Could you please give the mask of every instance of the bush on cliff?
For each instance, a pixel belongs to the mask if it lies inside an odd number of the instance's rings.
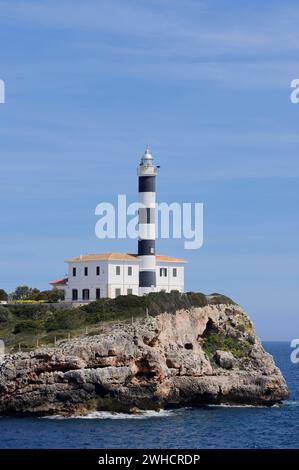
[[[46,331],[65,330],[70,330],[79,328],[86,323],[86,316],[81,309],[77,308],[78,309],[68,309],[58,310],[53,313],[50,318],[46,319],[45,326]]]
[[[33,320],[44,320],[49,314],[49,312],[54,311],[49,305],[35,304],[30,304],[26,305],[22,304],[9,304],[9,309],[16,319]]]
[[[181,309],[188,309],[192,307],[202,307],[209,304],[205,295],[200,293],[194,293],[182,294],[177,291],[167,293],[162,291],[158,293],[152,293],[146,296],[141,297],[132,295],[124,296],[120,296],[115,299],[100,299],[81,308],[85,312],[89,314],[86,320],[92,323],[105,320],[122,320],[133,317],[144,315],[146,311],[151,315],[157,315],[164,312],[173,313]]]
[[[246,341],[242,341],[242,342],[237,339],[232,337],[226,336],[222,333],[218,332],[210,332],[206,337],[203,342],[202,347],[210,359],[212,359],[217,350],[228,351],[232,353],[235,358],[240,358],[246,356],[250,348],[250,344]]]
[[[28,320],[23,320],[16,323],[13,332],[14,334],[23,333],[36,333],[44,329],[44,325],[42,321]]]
[[[2,323],[6,323],[12,320],[12,315],[10,311],[7,307],[4,307],[0,305],[0,324]]]
[[[169,293],[164,292],[154,293],[141,297],[132,295],[120,296],[115,299],[100,299],[81,307],[70,307],[61,303],[55,305],[33,304],[35,305],[10,304],[9,308],[0,306],[0,337],[5,340],[7,347],[14,347],[21,342],[24,346],[32,347],[36,344],[37,336],[41,343],[45,340],[47,342],[53,337],[67,337],[68,332],[77,335],[85,331],[85,327],[99,324],[106,322],[128,321],[132,318],[143,317],[147,313],[153,316],[166,312],[173,313],[181,309],[189,309],[193,307],[203,307],[207,305],[220,303],[233,304],[234,302],[226,297],[218,294],[207,296],[201,293],[190,292],[182,294],[177,291]]]

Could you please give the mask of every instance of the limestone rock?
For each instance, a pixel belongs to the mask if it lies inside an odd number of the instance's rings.
[[[217,350],[214,356],[216,363],[221,367],[225,369],[232,369],[236,361],[232,353],[227,351],[225,351]]]
[[[0,366],[0,414],[39,415],[85,413],[91,410],[108,410],[129,411],[133,409],[153,409],[178,406],[197,406],[213,403],[272,405],[288,397],[288,388],[272,357],[263,349],[250,320],[241,307],[234,305],[209,305],[187,311],[178,311],[174,314],[165,313],[158,316],[141,319],[132,324],[115,325],[99,336],[88,336],[58,343],[56,348],[44,348],[32,352],[7,355]]]

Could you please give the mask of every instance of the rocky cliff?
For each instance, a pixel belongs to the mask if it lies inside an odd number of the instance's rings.
[[[59,343],[56,348],[42,348],[29,353],[19,353],[6,356],[0,367],[0,414],[42,415],[84,413],[90,410],[114,410],[123,411],[182,406],[198,406],[206,404],[239,404],[272,405],[288,397],[288,391],[285,381],[270,355],[264,351],[249,318],[238,305],[209,305],[204,307],[161,314],[155,317],[147,317],[132,324],[114,325],[98,336],[87,336]]]

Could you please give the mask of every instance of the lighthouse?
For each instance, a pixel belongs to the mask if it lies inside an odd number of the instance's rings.
[[[142,158],[138,168],[139,198],[139,212],[138,225],[139,229],[138,238],[139,277],[139,295],[143,295],[156,291],[156,258],[155,245],[156,231],[155,220],[156,198],[156,178],[158,171],[158,167],[153,164],[153,158],[150,152],[149,148],[147,148]]]
[[[153,158],[148,147],[141,159],[137,172],[138,176],[139,190],[138,237],[138,252],[133,254],[116,252],[94,253],[89,253],[67,259],[68,267],[68,276],[49,283],[55,288],[65,292],[65,302],[76,303],[80,304],[98,300],[102,298],[114,298],[125,295],[132,295],[141,296],[154,292],[164,291],[168,293],[173,291],[184,292],[184,268],[185,260],[177,257],[156,254],[155,246],[156,230],[156,178],[159,167],[153,164]]]

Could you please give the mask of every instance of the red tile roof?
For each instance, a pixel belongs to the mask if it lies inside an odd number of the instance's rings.
[[[66,285],[68,281],[68,278],[64,278],[62,279],[56,280],[49,282],[49,284],[55,286],[62,285]]]

